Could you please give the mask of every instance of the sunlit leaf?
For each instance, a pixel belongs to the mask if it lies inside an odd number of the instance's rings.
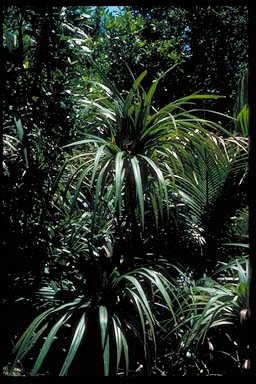
[[[141,174],[139,164],[137,157],[132,157],[130,161],[133,169],[135,183],[137,196],[139,202],[140,212],[140,217],[142,225],[143,228],[144,226],[144,197],[142,183]]]

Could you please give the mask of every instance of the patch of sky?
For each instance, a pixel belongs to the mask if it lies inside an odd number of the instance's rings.
[[[122,6],[104,6],[106,10],[114,16],[120,14],[122,10]],[[90,7],[93,9],[94,9],[97,7],[95,6]]]
[[[120,7],[118,6],[108,6],[107,9],[112,15],[116,15],[120,13]]]

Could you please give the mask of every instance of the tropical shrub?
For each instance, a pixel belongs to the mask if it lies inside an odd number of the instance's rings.
[[[248,316],[249,300],[248,267],[248,256],[244,256],[225,262],[221,262],[212,277],[206,275],[196,281],[193,277],[188,279],[184,273],[182,280],[184,292],[183,310],[176,329],[180,337],[179,344],[179,349],[190,361],[198,366],[201,374],[218,374],[223,373],[227,374],[235,371],[240,372],[248,366],[248,346],[249,340],[246,331],[246,324]]]
[[[203,273],[204,268],[212,268],[216,262],[226,256],[222,246],[223,242],[232,240],[232,235],[230,232],[231,225],[234,219],[241,209],[246,209],[248,203],[247,198],[248,154],[247,139],[242,137],[211,137],[205,142],[203,147],[190,141],[186,147],[187,151],[179,155],[181,165],[174,176],[175,182],[180,198],[180,202],[185,204],[181,212],[183,223],[186,223],[185,231],[189,245],[197,244],[195,260],[195,267],[200,260]],[[217,146],[211,143],[212,140],[216,141]],[[228,197],[233,193],[232,198]]]
[[[226,265],[235,245],[246,251],[241,242],[248,240],[248,220],[247,191],[247,136],[248,136],[247,76],[242,79],[233,119],[204,108],[217,98],[222,110],[230,109],[233,79],[228,83],[221,78],[211,86],[218,65],[208,71],[209,54],[201,56],[207,59],[206,69],[212,76],[202,76],[191,39],[200,29],[193,11],[190,16],[188,10],[158,7],[153,9],[123,8],[119,17],[112,16],[102,7],[93,11],[93,7],[52,8],[42,4],[39,8],[4,7],[4,49],[3,50],[6,78],[3,99],[4,135],[3,135],[3,254],[11,254],[1,271],[4,326],[2,327],[1,365],[5,365],[10,344],[15,343],[12,364],[4,366],[4,375],[139,375],[142,374],[209,374],[222,369],[220,355],[239,370],[247,364],[248,335],[236,333],[248,312],[246,273],[242,270],[245,257],[239,263]],[[241,18],[233,8],[213,10],[210,6],[204,13],[204,18],[226,31],[222,19],[229,18],[227,24],[245,25],[247,9],[243,9]],[[201,95],[197,93],[171,101],[180,96],[194,81],[218,92],[221,89],[227,89],[228,101],[214,95]],[[240,59],[228,60],[233,42],[229,43],[223,65],[231,70],[243,67],[242,61],[246,57],[246,43]],[[181,62],[184,58],[195,64],[195,77],[174,66],[163,74],[163,66]],[[187,267],[185,271],[167,263],[174,259]],[[133,70],[120,68],[120,54]],[[206,39],[211,47],[218,39],[210,33]],[[219,259],[224,267],[212,272]],[[146,61],[148,70],[137,77]],[[18,323],[13,313],[22,313]],[[224,130],[219,121],[230,123]],[[97,65],[86,56],[97,57]],[[101,69],[112,75],[112,83]],[[176,22],[167,26],[165,18]],[[151,83],[156,68],[158,78]],[[20,338],[21,330],[32,321]],[[231,240],[233,248],[225,246]]]
[[[122,347],[124,352],[125,373],[128,373],[128,362],[131,336],[143,346],[146,371],[150,372],[150,355],[148,343],[150,338],[155,346],[155,334],[156,318],[153,310],[158,301],[154,303],[156,291],[163,297],[175,324],[175,313],[172,303],[171,297],[176,295],[171,282],[154,268],[144,267],[146,261],[134,246],[134,238],[139,244],[143,236],[148,210],[152,214],[157,229],[168,215],[169,207],[169,197],[164,169],[170,170],[164,159],[167,159],[175,170],[176,163],[175,148],[185,151],[184,144],[193,139],[197,145],[205,140],[209,140],[204,125],[216,130],[217,125],[205,119],[195,117],[192,111],[184,111],[183,106],[190,105],[191,101],[214,96],[195,94],[173,102],[158,111],[151,105],[153,96],[160,79],[156,80],[146,93],[140,84],[147,72],[142,73],[124,98],[104,75],[98,67],[94,64],[105,84],[99,84],[107,93],[107,98],[96,101],[81,100],[82,104],[91,104],[99,110],[96,116],[98,127],[95,134],[86,134],[84,139],[67,146],[70,147],[85,145],[87,150],[76,152],[73,156],[68,154],[52,189],[53,203],[64,220],[63,224],[53,230],[60,236],[64,233],[61,250],[53,252],[54,266],[64,266],[64,270],[56,281],[55,286],[62,292],[53,292],[51,287],[41,291],[53,300],[53,306],[40,313],[21,337],[14,350],[17,354],[13,365],[13,369],[43,337],[46,337],[32,369],[32,375],[37,374],[48,354],[58,331],[62,329],[62,324],[68,323],[74,333],[70,346],[63,347],[66,352],[63,365],[51,369],[60,374],[66,374],[82,343],[87,327],[91,335],[91,324],[98,324],[101,342],[96,348],[103,357],[103,371],[105,375],[113,373],[113,349],[116,344],[116,374],[120,363]],[[126,251],[123,255],[118,254],[118,248],[111,245],[116,232],[119,236],[119,243],[125,240],[131,243],[130,253]],[[119,310],[123,303],[127,308],[132,304],[135,310],[134,317]],[[46,279],[49,283],[55,276],[50,261],[47,266],[49,275]],[[65,250],[67,257],[63,256]]]
[[[174,294],[172,299],[169,293],[171,282],[159,272],[151,267],[141,267],[120,276],[116,268],[108,277],[105,272],[101,277],[101,284],[92,291],[86,291],[82,296],[73,291],[74,298],[70,301],[70,291],[66,290],[67,295],[65,300],[65,290],[50,288],[42,288],[39,294],[43,297],[45,302],[43,306],[47,308],[39,315],[35,319],[20,338],[16,344],[14,351],[16,355],[11,371],[17,366],[19,360],[23,360],[30,351],[41,345],[37,354],[37,359],[33,363],[31,375],[37,375],[42,366],[47,370],[47,365],[43,366],[45,360],[49,363],[50,356],[55,356],[48,352],[51,347],[53,354],[58,353],[58,359],[55,358],[51,373],[58,374],[62,376],[67,374],[74,360],[77,369],[74,374],[98,373],[107,376],[111,374],[128,374],[132,360],[130,344],[132,339],[140,350],[145,372],[150,373],[150,339],[155,350],[156,346],[155,328],[157,320],[153,310],[153,306],[162,304],[156,299],[160,295],[173,317],[175,324],[175,315],[172,304],[177,300]],[[77,351],[83,354],[83,363],[82,368],[77,365],[75,359]],[[91,363],[96,371],[91,371]],[[133,366],[137,361],[133,361]]]
[[[152,104],[153,97],[159,82],[164,75],[157,79],[146,93],[140,84],[146,75],[146,70],[136,80],[125,98],[106,77],[98,67],[94,65],[104,82],[91,85],[100,87],[107,93],[96,101],[85,98],[81,99],[81,103],[87,110],[90,105],[97,117],[94,134],[85,134],[85,139],[72,143],[67,147],[88,148],[86,152],[80,152],[72,158],[67,158],[67,164],[62,167],[63,173],[66,165],[80,157],[80,162],[73,173],[68,184],[73,192],[72,207],[74,207],[82,187],[91,190],[95,195],[94,216],[98,209],[109,207],[108,211],[115,220],[115,228],[131,232],[133,243],[140,243],[143,237],[144,229],[152,225],[152,217],[157,232],[168,216],[170,210],[170,206],[174,206],[175,197],[177,193],[176,182],[172,183],[174,176],[182,166],[182,161],[188,148],[195,146],[199,147],[207,144],[209,149],[221,152],[216,143],[215,133],[207,132],[207,128],[213,131],[217,129],[222,130],[219,125],[207,119],[195,116],[196,112],[201,113],[196,109],[184,110],[183,107],[191,107],[196,100],[217,97],[213,95],[202,95],[194,94],[172,102],[159,110],[155,109]],[[147,217],[151,217],[151,222],[147,222]],[[77,183],[73,185],[76,177]],[[102,218],[102,213],[97,216]],[[131,243],[130,237],[127,244]]]
[[[217,97],[215,96],[194,94],[172,102],[158,110],[152,104],[153,97],[162,76],[153,82],[147,93],[140,84],[146,75],[146,70],[134,81],[132,88],[125,96],[110,82],[96,64],[92,62],[103,82],[91,82],[92,87],[100,87],[104,94],[97,100],[83,97],[80,101],[82,106],[91,107],[95,116],[95,122],[90,133],[85,133],[85,138],[65,146],[74,151],[65,155],[66,159],[51,190],[52,204],[59,222],[48,227],[52,245],[51,259],[45,263],[44,287],[38,293],[40,313],[23,334],[14,348],[16,355],[11,371],[15,370],[21,359],[31,370],[31,375],[37,375],[40,369],[45,372],[49,363],[51,354],[61,348],[60,360],[49,370],[57,374],[65,375],[69,372],[77,372],[82,351],[91,345],[93,334],[96,341],[94,358],[89,359],[88,370],[96,364],[98,354],[103,358],[99,362],[104,375],[129,373],[129,365],[131,345],[139,345],[142,352],[138,358],[147,374],[151,373],[152,352],[156,347],[155,329],[159,323],[156,316],[155,308],[160,305],[165,311],[162,301],[170,312],[174,329],[180,326],[179,322],[190,309],[190,299],[184,299],[188,309],[180,308],[180,289],[179,282],[175,285],[151,263],[158,258],[153,249],[150,267],[148,253],[144,252],[147,236],[160,233],[165,224],[174,221],[183,222],[184,235],[200,245],[201,257],[214,261],[212,243],[222,240],[219,233],[212,235],[211,214],[216,215],[216,208],[229,189],[242,185],[246,175],[246,139],[236,137],[211,120],[202,117],[202,112],[194,104],[197,100]],[[235,207],[223,212],[229,219],[242,205],[244,196],[240,193],[238,201],[231,199]],[[31,365],[25,360],[32,350],[38,355]],[[131,306],[131,310],[127,316],[122,308]],[[204,252],[204,247],[210,248],[212,253]],[[63,324],[73,333],[68,334]],[[77,149],[85,146],[85,151]],[[215,300],[219,306],[218,295]],[[17,125],[18,133],[22,129]],[[41,350],[37,350],[41,341]],[[8,137],[6,144],[10,146]]]

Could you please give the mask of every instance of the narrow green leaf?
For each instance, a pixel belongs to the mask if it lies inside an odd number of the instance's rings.
[[[12,370],[13,369],[17,363],[17,362],[23,355],[23,358],[32,347],[36,340],[37,340],[41,331],[42,334],[42,327],[36,334],[36,330],[42,322],[43,321],[51,314],[62,311],[64,309],[71,307],[73,307],[79,303],[79,300],[75,299],[73,302],[61,305],[60,307],[48,309],[41,314],[37,316],[25,331],[20,338],[16,344],[12,352],[14,354],[17,350],[18,352],[15,359]]]
[[[153,271],[147,268],[140,268],[139,271],[140,274],[142,274],[148,278],[152,278],[151,280],[152,282],[161,293],[176,323],[176,317],[170,297],[167,291],[167,286],[168,285],[164,286],[164,281],[165,281],[161,274],[155,271]]]
[[[223,245],[232,246],[247,248],[249,249],[249,244],[243,243],[223,243]]]
[[[147,311],[151,319],[152,323],[154,323],[154,317],[151,310],[148,299],[147,298],[139,280],[138,281],[137,277],[133,276],[134,272],[130,272],[120,276],[117,280],[119,281],[124,280],[126,280],[130,282],[136,289],[139,295],[140,299]]]
[[[92,64],[94,68],[95,68],[102,79],[107,87],[113,92],[114,97],[115,97],[121,102],[123,102],[123,98],[120,93],[115,86],[105,75],[103,71],[101,71],[101,70],[92,59],[88,57],[89,60]]]
[[[71,214],[74,211],[75,207],[80,191],[82,185],[86,177],[88,171],[87,167],[81,174],[77,183],[76,186],[75,192],[72,199],[71,208],[70,207]]]
[[[94,107],[96,107],[100,112],[101,110],[101,116],[103,116],[108,119],[113,121],[114,123],[115,121],[115,115],[113,111],[96,102],[93,100],[84,99],[80,99],[80,104],[84,105],[88,105]]]
[[[50,308],[35,318],[28,328],[25,331],[19,339],[13,349],[12,353],[14,354],[18,351],[11,369],[15,368],[16,364],[17,364],[18,360],[20,360],[22,356],[24,357],[30,349],[31,347],[31,339],[32,341],[36,330],[39,326],[47,317],[52,311],[53,313],[53,308]]]
[[[114,321],[118,330],[118,336],[120,336],[119,340],[120,344],[118,347],[117,356],[118,357],[119,355],[120,349],[123,350],[124,354],[125,362],[125,374],[128,375],[129,369],[129,348],[125,335],[125,333],[120,320],[116,314],[114,314],[112,318]],[[117,362],[118,362],[117,366],[119,367],[119,364],[120,360],[121,359],[117,358]]]
[[[177,65],[178,64],[175,64],[162,74],[158,79],[153,82],[148,92],[145,97],[145,103],[146,107],[145,109],[143,123],[143,127],[145,127],[146,126],[148,117],[149,117],[150,109],[153,97],[160,80],[169,72],[174,69]]]
[[[17,131],[17,132],[22,150],[23,155],[26,167],[27,168],[29,167],[28,160],[28,154],[27,147],[25,144],[25,140],[24,142],[25,137],[24,130],[21,121],[21,119],[17,117],[17,119],[14,115],[14,120]]]
[[[99,305],[99,317],[101,336],[101,343],[103,354],[104,372],[104,376],[108,376],[109,375],[110,361],[110,354],[109,341],[108,320],[108,311],[106,307],[101,305],[100,307]]]
[[[104,144],[97,149],[95,158],[94,159],[94,163],[93,170],[92,174],[91,181],[90,185],[92,186],[93,184],[96,172],[98,170],[100,161],[105,151],[105,149],[106,145]]]
[[[89,134],[85,135],[89,138],[81,140],[80,140],[66,145],[62,147],[63,149],[66,148],[72,147],[80,145],[90,144],[107,145],[108,143],[109,142],[97,136]]]
[[[98,206],[100,198],[100,195],[102,195],[105,187],[104,183],[105,175],[108,169],[111,159],[108,159],[105,164],[102,168],[100,172],[97,180],[95,196],[94,207],[95,205],[95,211]]]
[[[158,181],[160,191],[159,200],[161,216],[163,219],[163,207],[164,203],[162,197],[162,191],[163,191],[166,203],[166,207],[167,213],[168,215],[168,203],[167,205],[168,199],[168,193],[165,179],[164,178],[163,174],[160,168],[156,165],[152,159],[148,157],[143,155],[139,155],[139,157],[143,158],[150,166],[151,168],[154,172],[157,178],[157,183]]]
[[[123,109],[123,115],[126,119],[128,116],[128,111],[131,105],[131,102],[135,93],[144,77],[146,76],[147,72],[147,70],[145,70],[135,81],[126,98],[125,101]]]
[[[43,363],[46,356],[54,340],[56,334],[60,328],[62,326],[66,323],[71,316],[72,315],[72,311],[70,310],[62,316],[54,325],[48,335],[43,345],[35,363],[31,373],[31,376],[35,376],[38,372],[40,368]]]
[[[123,159],[124,152],[118,152],[115,158],[115,207],[117,207],[118,205],[119,211],[119,215],[121,211],[121,200],[122,188],[122,184],[124,176],[124,168],[123,170],[124,157]]]
[[[114,316],[113,315],[112,319],[114,331],[115,336],[116,348],[116,374],[117,374],[120,363],[121,358],[122,346],[121,330],[117,323],[117,322]]]
[[[159,222],[158,207],[155,195],[154,193],[150,192],[150,197],[153,210],[155,220],[156,228],[157,233],[159,229]]]
[[[59,184],[61,178],[65,170],[66,166],[68,162],[66,160],[65,163],[62,165],[56,178],[54,181],[51,191],[51,195],[53,196],[56,191]]]
[[[145,321],[143,314],[145,306],[142,311],[142,308],[141,303],[137,295],[131,289],[127,288],[126,287],[126,291],[130,293],[130,297],[131,299],[134,303],[137,309],[138,314],[139,314],[143,337],[144,345],[144,352],[145,358],[147,355],[147,343],[146,339],[147,337]]]
[[[149,303],[147,299],[146,300],[139,294],[128,288],[126,288],[126,291],[130,293],[130,297],[131,299],[134,303],[137,310],[135,310],[139,313],[143,332],[146,332],[146,324],[144,319],[144,315],[145,317],[150,329],[153,340],[155,358],[156,356],[156,342],[154,324],[155,326],[155,319],[154,315],[149,306]],[[148,358],[147,354],[146,333],[143,333],[144,343],[144,350],[146,360]]]
[[[47,328],[48,326],[47,322],[46,324],[41,327],[38,331],[33,333],[32,337],[29,339],[27,339],[27,343],[23,345],[19,351],[13,364],[12,370],[16,366],[17,362],[23,359],[34,346],[38,340]]]
[[[249,109],[247,103],[242,109],[237,116],[237,123],[238,133],[240,130],[242,134],[245,138],[246,137],[248,136],[249,118]]]
[[[144,199],[142,183],[140,168],[138,159],[135,156],[131,158],[131,163],[133,171],[136,189],[137,196],[139,204],[140,212],[140,217],[142,225],[142,230],[144,227]]]
[[[126,376],[128,375],[129,371],[129,347],[125,336],[123,332],[121,332],[121,336],[123,347],[124,354],[125,360],[125,365],[126,367],[125,372]]]
[[[59,376],[63,376],[67,375],[68,370],[73,360],[82,341],[85,336],[87,331],[87,327],[88,317],[86,313],[83,313],[77,325],[71,344],[65,360],[62,367]]]

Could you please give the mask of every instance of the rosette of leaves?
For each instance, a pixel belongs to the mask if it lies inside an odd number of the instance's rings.
[[[13,352],[15,356],[11,371],[27,357],[32,355],[32,362],[31,375],[45,374],[47,369],[52,373],[62,376],[78,373],[72,369],[72,364],[83,360],[83,374],[86,375],[86,368],[90,369],[86,362],[91,353],[96,361],[98,373],[106,376],[119,374],[128,375],[130,368],[130,362],[134,356],[143,356],[142,363],[146,372],[150,375],[150,365],[156,351],[156,337],[155,330],[158,323],[154,309],[157,304],[169,312],[174,324],[176,323],[175,308],[178,304],[174,282],[166,279],[163,274],[147,265],[121,275],[116,269],[108,276],[104,273],[101,284],[92,294],[77,295],[73,292],[73,297],[53,286],[48,286],[41,290],[40,294],[44,299],[46,309],[36,317],[16,343]],[[49,370],[49,361],[54,358],[54,367]],[[137,345],[139,352],[132,349],[132,345]],[[93,351],[97,352],[93,355]]]
[[[248,338],[245,331],[248,316],[249,300],[248,265],[248,256],[242,256],[228,262],[221,262],[212,277],[206,275],[202,278],[195,281],[193,278],[188,279],[183,286],[183,292],[182,317],[179,318],[176,330],[180,336],[179,351],[182,352],[191,359],[200,359],[204,360],[210,369],[212,363],[216,360],[216,364],[215,369],[223,370],[222,361],[225,361],[226,367],[226,372],[230,369],[241,369],[246,362]]]
[[[215,130],[220,128],[217,123],[195,116],[196,109],[191,108],[198,99],[216,98],[219,96],[193,94],[172,102],[158,110],[154,106],[153,96],[162,77],[172,69],[168,70],[152,84],[147,93],[143,88],[141,84],[147,73],[146,70],[137,78],[126,96],[120,93],[115,86],[104,74],[94,62],[93,64],[103,82],[92,82],[93,87],[99,86],[106,96],[91,100],[85,97],[79,101],[87,110],[89,105],[95,115],[95,134],[86,134],[84,139],[65,146],[77,150],[73,157],[68,157],[60,173],[59,178],[63,174],[67,165],[79,156],[83,157],[83,164],[79,165],[72,174],[67,184],[67,188],[73,189],[73,197],[70,206],[75,207],[81,188],[89,183],[91,190],[95,197],[94,204],[94,212],[105,204],[109,206],[119,224],[127,220],[133,223],[132,228],[143,232],[147,212],[152,211],[156,228],[168,214],[169,198],[167,184],[170,174],[166,174],[166,169],[175,170],[177,160],[176,151],[187,151],[184,147],[184,141],[194,141],[203,144],[207,130]]]

